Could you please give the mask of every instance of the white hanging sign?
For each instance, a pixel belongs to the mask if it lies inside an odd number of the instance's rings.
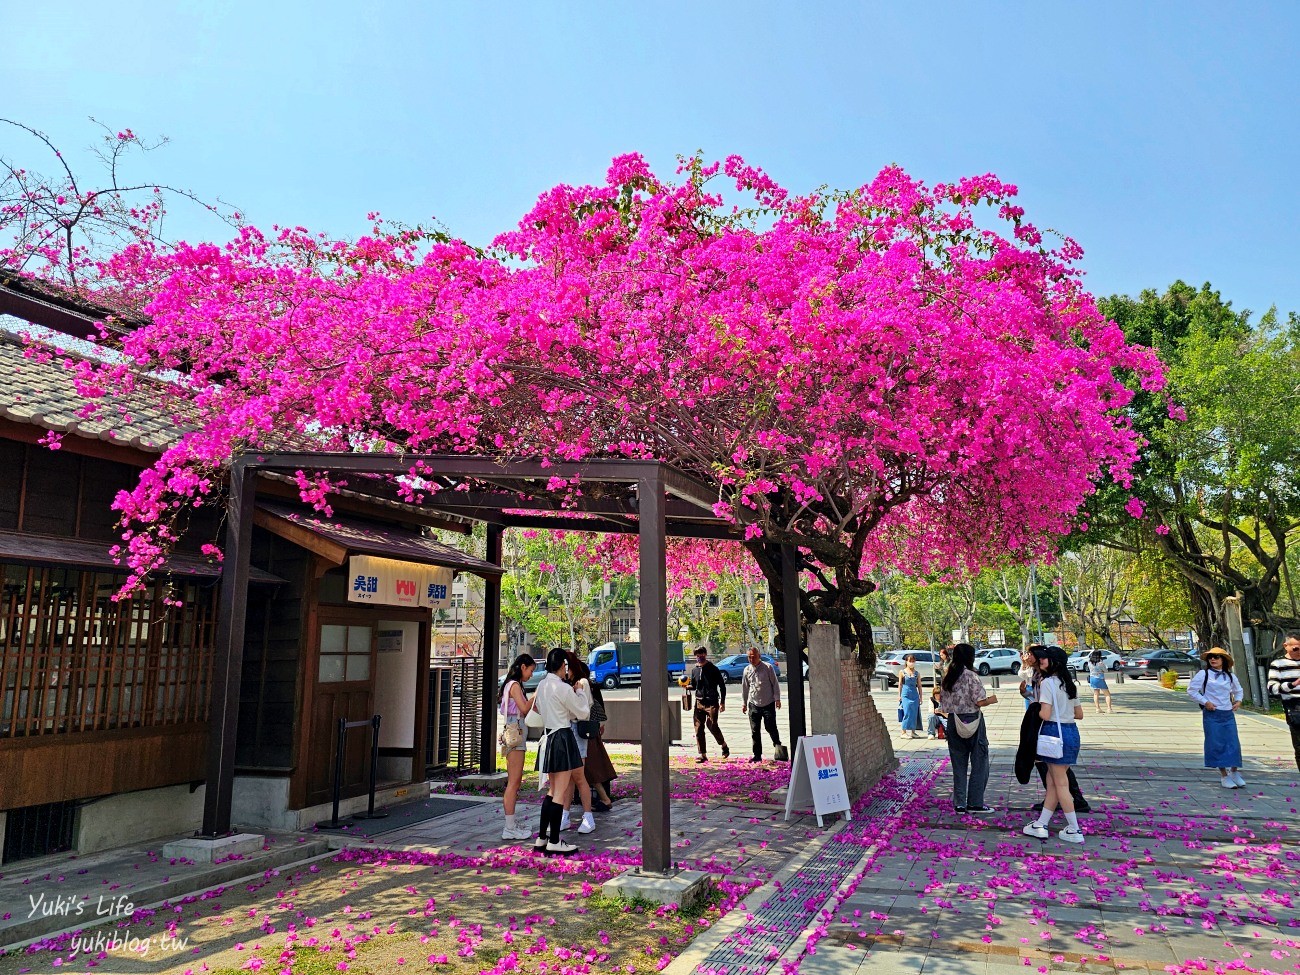
[[[813,806],[819,826],[824,825],[822,816],[843,811],[846,820],[851,820],[851,805],[837,737],[833,735],[802,736],[797,744],[793,758],[785,808],[785,819],[789,821],[792,812]]]
[[[451,604],[451,586],[453,573],[452,569],[372,556],[353,556],[349,558],[348,583],[348,601],[390,606],[405,606],[438,609],[448,609]]]

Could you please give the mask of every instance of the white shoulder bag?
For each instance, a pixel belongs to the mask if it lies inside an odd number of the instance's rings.
[[[1058,759],[1063,757],[1064,747],[1061,725],[1058,718],[1055,722],[1057,733],[1055,737],[1043,734],[1041,728],[1037,741],[1037,755],[1042,758]],[[1054,716],[1058,715],[1058,703],[1055,699],[1055,695],[1052,703]],[[1040,704],[1041,702],[1041,683],[1039,689]]]

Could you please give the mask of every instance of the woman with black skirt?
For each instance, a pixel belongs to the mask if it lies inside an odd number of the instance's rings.
[[[541,809],[539,833],[533,848],[551,855],[568,854],[578,849],[575,845],[559,840],[563,805],[573,788],[573,770],[582,768],[583,760],[576,737],[571,729],[570,722],[589,718],[590,701],[579,696],[569,684],[569,664],[564,650],[555,648],[548,653],[545,664],[547,673],[533,697],[532,708],[542,719],[545,733],[539,748],[539,770],[547,776],[548,789]]]

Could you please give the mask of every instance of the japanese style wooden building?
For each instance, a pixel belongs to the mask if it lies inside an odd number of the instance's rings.
[[[28,354],[13,331],[0,331],[0,837],[0,863],[70,849],[82,852],[194,830],[201,821],[208,767],[219,566],[197,548],[219,534],[219,512],[197,518],[162,572],[132,599],[114,599],[127,574],[109,552],[120,541],[111,505],[182,431],[184,422],[143,399],[85,420],[71,375],[57,360]],[[428,537],[427,526],[469,532],[469,521],[397,504],[339,497],[329,522],[312,516],[289,483],[269,477],[261,479],[245,608],[247,613],[235,754],[235,816],[242,825],[294,828],[321,818],[312,808],[330,799],[337,722],[381,716],[381,778],[395,788],[424,784],[429,766],[447,763],[453,676],[429,667],[431,610],[364,605],[347,601],[347,563],[353,555],[369,555],[496,577],[501,569]],[[0,285],[0,307],[11,330],[39,323],[75,332],[78,319],[92,325],[96,309],[6,281]],[[342,773],[344,799],[362,794],[368,785],[369,738],[351,736]],[[472,733],[478,741],[478,696],[473,697]],[[46,444],[50,432],[62,435],[57,450]]]

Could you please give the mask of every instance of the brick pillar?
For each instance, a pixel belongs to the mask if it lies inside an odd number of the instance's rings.
[[[897,766],[890,734],[871,694],[870,676],[859,667],[853,649],[839,643],[838,626],[821,623],[808,627],[810,710],[811,734],[835,734],[838,738],[851,798],[855,800]]]

